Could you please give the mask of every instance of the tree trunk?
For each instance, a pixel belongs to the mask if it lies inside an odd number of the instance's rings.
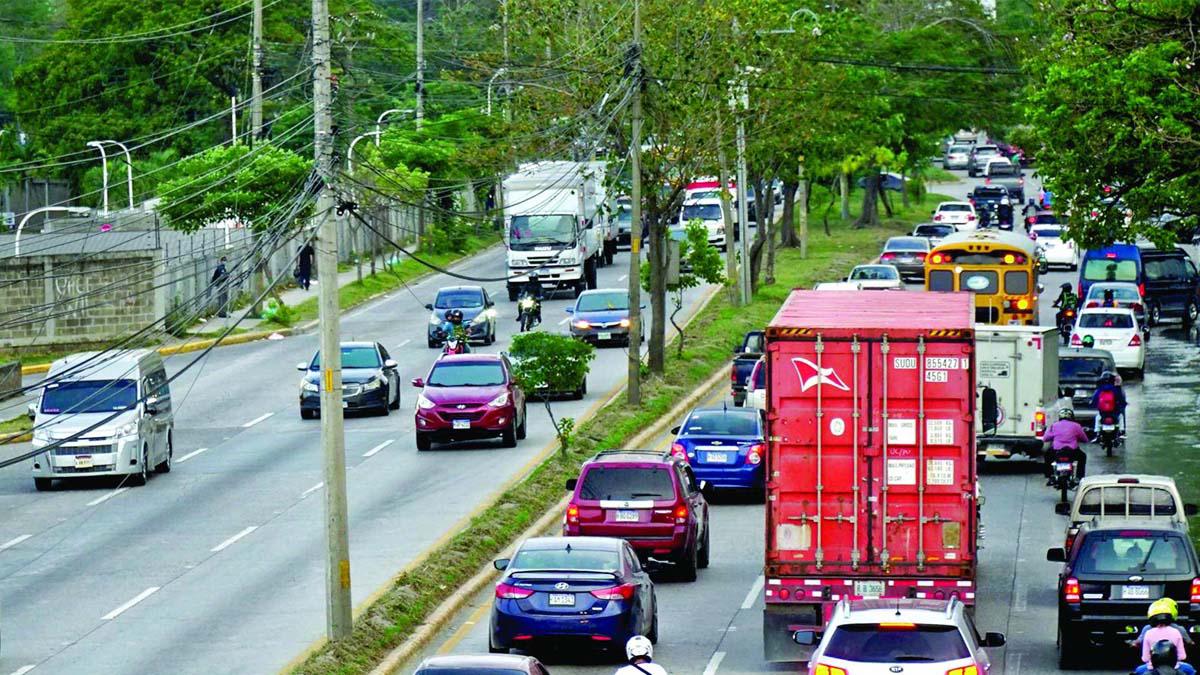
[[[771,285],[775,283],[775,256],[776,252],[775,235],[775,227],[773,215],[758,227],[765,228],[766,248],[767,246],[766,265],[764,275],[764,281],[767,285]]]
[[[651,329],[649,339],[648,364],[652,373],[663,374],[665,367],[666,294],[665,217],[656,208],[650,221],[651,232],[648,258],[650,262]]]
[[[910,205],[908,189],[909,172],[905,171],[902,175],[901,192],[902,207],[907,210]]]
[[[850,177],[848,173],[844,172],[840,174],[839,180],[841,204],[841,219],[844,221],[851,219],[850,206]]]
[[[780,230],[780,247],[797,247],[801,245],[800,238],[796,235],[795,222],[796,211],[794,202],[797,190],[797,183],[792,181],[784,181],[783,186],[783,203]]]
[[[830,199],[823,214],[823,226],[826,236],[831,236],[831,232],[829,222],[829,215],[837,198],[836,194],[835,185],[831,183],[830,190]],[[835,183],[838,181],[835,178]]]
[[[887,191],[884,187],[885,176],[881,173],[877,176],[878,189],[878,193],[887,215],[889,218],[894,217],[894,211],[891,202],[891,198],[888,196]]]
[[[878,205],[879,195],[879,175],[876,173],[868,175],[862,203],[862,212],[859,217],[854,223],[855,228],[861,228],[879,225]]]

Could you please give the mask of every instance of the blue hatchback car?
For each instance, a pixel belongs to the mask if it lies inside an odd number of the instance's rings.
[[[617,342],[628,346],[630,342],[630,312],[628,291],[624,289],[598,289],[586,291],[579,295],[574,306],[565,309],[567,313],[572,315],[569,327],[570,334],[575,338],[596,344],[603,342]]]
[[[764,428],[761,412],[754,408],[696,408],[687,417],[682,425],[671,430],[676,436],[670,453],[689,462],[697,479],[714,488],[762,490],[765,485],[765,449]]]
[[[623,652],[626,641],[634,635],[642,635],[657,643],[657,604],[653,583],[628,542],[621,539],[593,537],[540,537],[526,540],[511,559],[496,560],[494,565],[506,573],[496,587],[490,622],[489,652],[504,653],[513,648],[528,649],[542,643],[561,645],[564,641]]]

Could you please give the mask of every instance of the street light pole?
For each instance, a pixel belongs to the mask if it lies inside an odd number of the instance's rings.
[[[108,195],[108,184],[107,155],[102,143],[98,141],[90,141],[85,145],[96,148],[100,152],[102,160],[102,215],[107,216],[109,212]]]
[[[416,128],[420,130],[424,115],[424,70],[425,66],[424,53],[424,0],[417,0],[416,5],[416,98],[415,120]]]
[[[25,214],[17,226],[14,241],[14,257],[20,257],[20,239],[23,228],[29,219],[34,216],[43,213],[60,212],[81,216],[89,215],[91,211],[89,208],[81,207],[49,206],[45,206],[31,211]]]
[[[375,136],[377,144],[380,133],[377,129],[376,131],[368,132],[361,134],[354,138],[349,145],[347,153],[347,174],[353,174],[353,157],[354,149],[357,143],[364,138],[371,136]]]
[[[387,116],[394,113],[406,113],[415,112],[411,109],[389,109],[382,112],[377,118],[375,144],[379,145],[381,136],[379,135],[382,130],[382,124]]]

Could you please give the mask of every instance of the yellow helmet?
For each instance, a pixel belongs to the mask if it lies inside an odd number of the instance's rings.
[[[1176,601],[1169,597],[1163,597],[1153,602],[1149,607],[1147,613],[1147,619],[1159,615],[1165,614],[1170,616],[1173,621],[1178,617],[1178,610]]]

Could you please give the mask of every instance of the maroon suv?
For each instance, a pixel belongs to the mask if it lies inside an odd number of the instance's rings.
[[[423,390],[416,401],[415,430],[417,450],[429,450],[434,442],[446,442],[501,437],[504,447],[515,447],[518,440],[525,438],[527,421],[525,394],[513,380],[509,362],[502,354],[445,354],[435,362],[426,378],[415,378],[411,384]]]
[[[708,567],[710,554],[708,506],[702,494],[703,485],[697,481],[691,469],[686,463],[661,452],[630,450],[612,450],[600,453],[583,464],[580,477],[567,480],[566,489],[574,492],[565,515],[563,532],[568,536],[617,537],[628,541],[643,561],[650,558],[674,563],[683,580],[695,581],[698,568]]]

